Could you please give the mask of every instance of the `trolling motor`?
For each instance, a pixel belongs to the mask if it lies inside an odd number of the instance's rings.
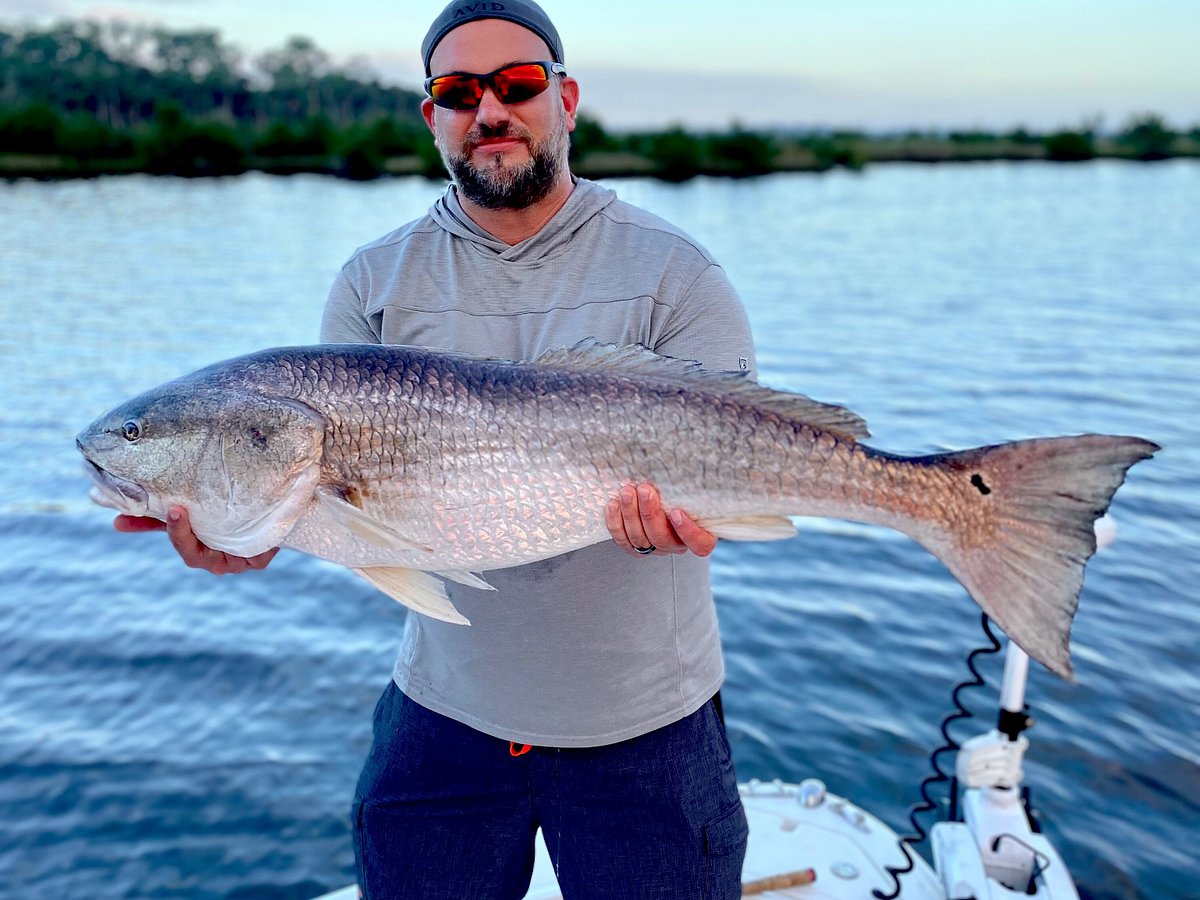
[[[930,836],[935,866],[948,899],[1034,896],[1056,900],[1078,900],[1078,893],[1065,863],[1041,831],[1029,808],[1028,789],[1022,787],[1022,762],[1030,741],[1022,733],[1034,724],[1024,705],[1030,657],[1010,640],[1006,649],[997,728],[967,740],[957,751],[950,820],[933,825]],[[1108,515],[1095,522],[1098,550],[1115,540],[1115,527]]]
[[[1022,733],[1032,725],[1024,703],[1030,657],[1011,641],[1007,646],[997,728],[967,740],[958,751],[955,770],[962,821],[940,822],[933,826],[930,836],[935,866],[948,898],[990,898],[1034,896],[1058,900],[1078,900],[1078,894],[1066,866],[1052,844],[1041,833],[1028,808],[1028,791],[1022,789],[1022,761],[1030,742]]]
[[[992,630],[986,613],[981,624],[990,643],[971,652],[965,661],[972,678],[957,685],[951,695],[955,709],[940,724],[944,743],[929,756],[933,773],[920,784],[921,802],[910,809],[909,818],[915,832],[899,839],[906,864],[884,866],[892,881],[891,891],[872,890],[874,900],[897,900],[905,890],[901,880],[918,865],[909,847],[929,838],[940,895],[948,900],[995,900],[1033,895],[1051,900],[1080,900],[1066,864],[1041,831],[1028,805],[1028,789],[1023,786],[1022,761],[1030,743],[1023,733],[1034,724],[1024,704],[1030,657],[1011,640],[1005,649]],[[1002,652],[1006,655],[997,726],[960,744],[948,733],[950,724],[973,716],[959,697],[964,690],[986,686],[976,664],[978,657]],[[949,798],[946,820],[937,822],[928,834],[917,817],[944,809],[928,792],[931,787],[940,783],[948,784]],[[945,773],[938,757],[956,751],[954,776]]]

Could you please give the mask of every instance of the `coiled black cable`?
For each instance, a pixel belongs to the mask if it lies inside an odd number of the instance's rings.
[[[909,808],[908,817],[914,833],[900,837],[899,846],[907,862],[901,866],[884,866],[894,885],[888,894],[876,889],[871,892],[877,900],[895,900],[901,892],[900,876],[913,870],[915,863],[911,848],[928,838],[926,830],[918,820],[917,816],[937,809],[937,803],[929,796],[929,789],[933,784],[951,783],[950,810],[956,809],[956,797],[951,778],[941,768],[939,758],[943,753],[960,750],[961,745],[950,736],[948,729],[953,722],[974,717],[963,704],[959,695],[966,689],[984,686],[985,681],[974,664],[980,656],[997,654],[1003,647],[991,629],[989,617],[983,613],[980,624],[991,645],[974,649],[967,656],[966,665],[973,678],[960,683],[953,689],[951,697],[955,710],[943,719],[940,728],[944,743],[930,754],[930,763],[933,773],[922,780],[919,789],[922,801]]]

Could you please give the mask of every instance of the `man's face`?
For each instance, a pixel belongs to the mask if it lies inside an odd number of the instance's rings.
[[[547,90],[527,101],[505,105],[488,88],[478,109],[461,111],[441,108],[426,99],[421,108],[443,158],[465,198],[487,209],[521,209],[546,197],[566,171],[570,132],[573,128],[579,92],[573,78],[555,78]],[[516,24],[503,20],[483,19],[455,28],[438,44],[429,62],[432,75],[454,72],[487,73],[513,63],[551,59],[549,48],[539,36]]]

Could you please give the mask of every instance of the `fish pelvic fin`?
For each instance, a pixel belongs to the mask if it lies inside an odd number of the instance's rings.
[[[954,525],[911,534],[946,565],[988,615],[1022,650],[1065,679],[1074,680],[1069,653],[1069,634],[1083,582],[1084,567],[1097,548],[1094,522],[1103,516],[1131,466],[1153,455],[1161,447],[1142,438],[1098,435],[1020,441],[937,456],[925,460],[948,471],[956,486],[954,493],[970,512],[949,517]]]
[[[470,625],[470,621],[458,611],[449,598],[443,582],[430,574],[419,570],[396,567],[363,567],[350,570],[404,605],[417,612],[435,619],[455,624]]]

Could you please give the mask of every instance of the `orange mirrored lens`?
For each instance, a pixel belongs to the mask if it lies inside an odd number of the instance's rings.
[[[532,98],[546,90],[550,82],[549,74],[543,65],[536,63],[528,63],[512,66],[486,75],[456,74],[442,76],[429,80],[428,92],[437,105],[447,108],[459,110],[476,109],[482,101],[484,90],[490,86],[499,100],[505,104],[521,102]]]
[[[460,109],[476,108],[482,100],[484,86],[480,78],[473,76],[448,75],[434,80],[430,86],[430,94],[435,103],[449,108]]]
[[[540,65],[521,65],[500,71],[493,76],[492,82],[498,98],[505,103],[513,103],[528,100],[546,90],[549,85],[549,80],[545,71]]]

